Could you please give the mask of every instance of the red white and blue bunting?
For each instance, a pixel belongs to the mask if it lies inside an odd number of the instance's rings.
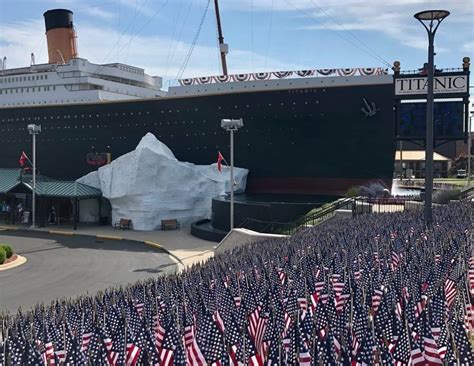
[[[388,69],[384,68],[377,67],[373,68],[353,68],[331,69],[316,69],[292,71],[261,72],[255,73],[212,76],[182,79],[178,80],[179,84],[184,86],[209,84],[218,83],[239,82],[257,80],[284,79],[294,77],[298,78],[324,76],[340,76],[345,77],[358,75],[362,76],[379,75],[384,75],[388,74]]]

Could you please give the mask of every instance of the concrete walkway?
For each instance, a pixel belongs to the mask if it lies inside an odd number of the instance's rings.
[[[57,234],[74,235],[103,236],[104,238],[121,240],[121,238],[146,242],[151,245],[156,244],[167,251],[179,261],[182,269],[197,263],[203,262],[214,255],[214,250],[217,243],[200,239],[191,235],[190,228],[184,228],[180,230],[166,231],[139,231],[115,229],[109,226],[102,226],[80,225],[77,230],[72,230],[72,226],[49,226],[35,230],[50,232]],[[28,226],[0,224],[0,230],[5,229],[9,230],[16,229],[27,230]]]

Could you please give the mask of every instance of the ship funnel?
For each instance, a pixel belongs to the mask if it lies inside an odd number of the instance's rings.
[[[52,10],[48,10],[44,14],[48,49],[49,63],[64,63],[78,56],[76,41],[76,34],[73,25],[73,12],[65,9],[56,9]]]

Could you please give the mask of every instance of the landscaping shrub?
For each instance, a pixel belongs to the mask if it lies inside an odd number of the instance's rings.
[[[2,248],[4,247],[0,247],[0,264],[3,264],[5,262],[6,258],[6,254],[4,249]]]
[[[9,258],[13,255],[13,250],[11,246],[7,244],[0,244],[0,248],[1,246],[4,250],[6,254],[6,258],[8,259]]]

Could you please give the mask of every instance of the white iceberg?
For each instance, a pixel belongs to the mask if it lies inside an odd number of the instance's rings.
[[[219,173],[216,163],[209,165],[196,165],[191,163],[178,161],[170,149],[152,134],[148,132],[142,139],[135,150],[117,158],[107,165],[78,179],[77,181],[100,189],[104,197],[110,201],[112,209],[112,223],[117,222],[122,218],[131,219],[134,230],[153,230],[161,228],[161,219],[177,219],[182,226],[188,226],[193,222],[200,219],[210,217],[211,211],[212,198],[230,191],[230,168],[224,167]],[[234,168],[234,191],[245,191],[248,169]]]

